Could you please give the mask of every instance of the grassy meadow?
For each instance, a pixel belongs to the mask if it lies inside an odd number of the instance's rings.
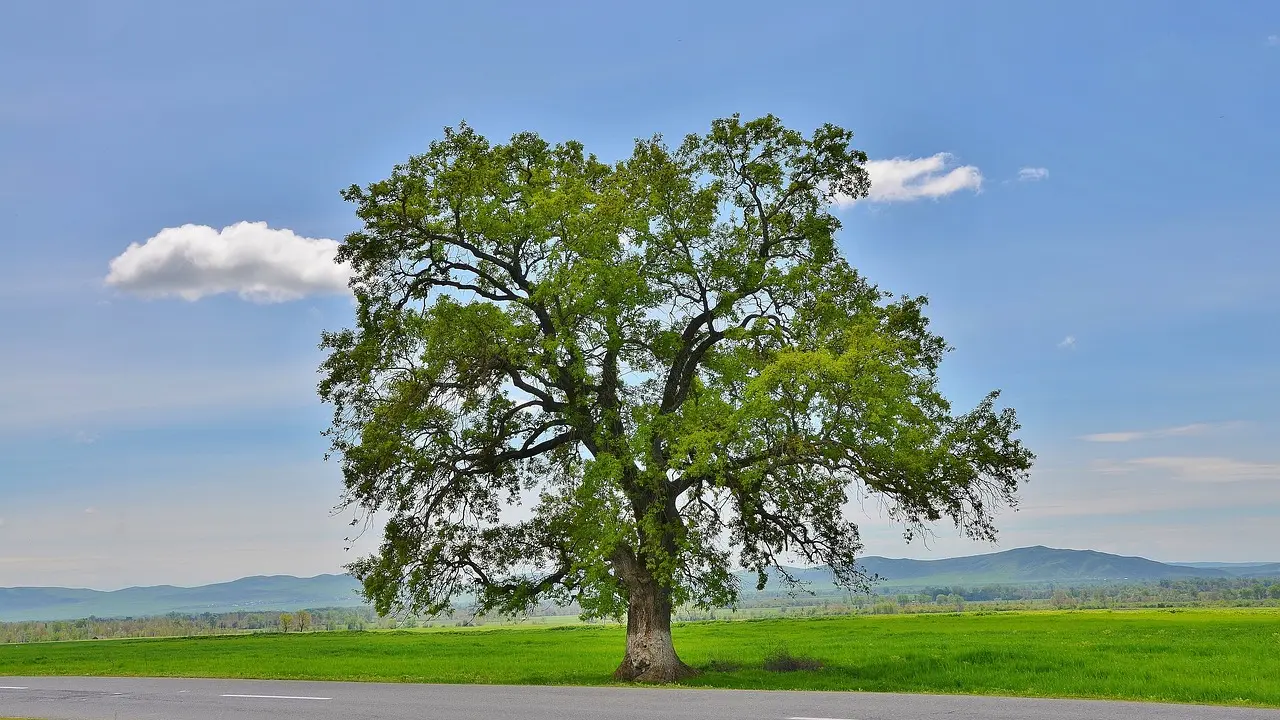
[[[686,685],[705,687],[923,692],[1122,699],[1280,707],[1280,611],[1189,610],[1087,611],[864,616],[687,623],[676,627],[676,647],[685,661],[705,671]],[[567,626],[543,628],[314,633],[0,645],[0,676],[53,675],[217,677],[451,683],[608,685],[623,648],[624,630],[619,626]],[[781,652],[821,662],[821,669],[786,672],[765,671],[766,659]]]

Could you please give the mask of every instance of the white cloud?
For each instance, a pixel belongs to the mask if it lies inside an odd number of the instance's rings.
[[[1017,179],[1024,182],[1031,181],[1037,181],[1045,179],[1049,176],[1049,172],[1047,168],[1039,167],[1023,167],[1018,172]]]
[[[1196,435],[1201,434],[1220,426],[1206,423],[1197,423],[1186,425],[1142,431],[1126,431],[1090,434],[1081,437],[1080,439],[1092,442],[1115,443],[1121,443],[1139,440]]]
[[[1268,46],[1280,46],[1280,35],[1273,34],[1268,36],[1267,41]]]
[[[947,153],[938,153],[932,156],[923,158],[897,158],[867,161],[865,167],[870,176],[871,186],[867,200],[874,202],[892,202],[909,201],[925,198],[938,198],[965,190],[979,191],[984,178],[976,166],[969,165],[948,168],[953,157]],[[842,198],[836,202],[840,206],[852,205],[853,200]]]
[[[73,442],[77,444],[92,444],[96,442],[98,438],[97,434],[84,431],[78,431],[73,438]]]
[[[1074,335],[1069,335],[1059,342],[1057,346],[1064,349],[1073,349],[1076,347],[1077,341]]]
[[[1124,474],[1140,468],[1165,471],[1186,481],[1208,483],[1225,483],[1256,480],[1280,480],[1280,464],[1251,462],[1222,457],[1169,456],[1139,458],[1121,461],[1101,461],[1095,465],[1096,469],[1106,474]]]
[[[89,507],[84,510],[84,514],[90,515],[97,514],[98,510],[94,507]]]
[[[350,267],[334,262],[339,243],[333,240],[302,237],[287,229],[270,229],[265,222],[241,222],[217,230],[208,226],[190,224],[164,229],[141,244],[133,243],[110,263],[106,284],[145,297],[180,297],[189,301],[223,293],[236,293],[245,300],[266,303],[294,300],[308,295],[345,293],[351,273]]]

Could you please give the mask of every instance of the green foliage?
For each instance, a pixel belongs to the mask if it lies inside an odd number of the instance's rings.
[[[682,624],[676,643],[682,656],[698,668],[721,667],[685,682],[708,687],[962,693],[1026,696],[1112,698],[1151,701],[1240,704],[1280,707],[1280,611],[1156,611],[903,615]],[[192,639],[116,641],[0,646],[0,676],[65,675],[253,678],[511,684],[609,684],[624,629],[616,625],[535,629],[278,634]],[[781,637],[797,655],[820,659],[825,667],[813,672],[777,673],[763,670],[764,660]]]
[[[762,588],[770,568],[792,581],[777,559],[785,553],[831,568],[841,587],[861,587],[858,528],[841,514],[851,495],[874,494],[911,533],[947,517],[972,538],[994,538],[993,510],[1013,501],[1034,457],[1013,437],[1018,426],[1012,409],[996,410],[994,392],[968,412],[955,413],[937,388],[936,370],[948,346],[928,329],[924,297],[895,297],[868,282],[838,254],[833,201],[867,194],[866,155],[850,147],[851,132],[826,124],[806,137],[769,116],[745,122],[733,116],[671,148],[658,137],[637,141],[630,158],[608,165],[574,142],[552,144],[529,132],[494,145],[464,123],[380,181],[344,191],[364,225],[345,239],[338,258],[353,264],[356,327],[324,334],[321,397],[333,405],[332,448],[342,463],[347,505],[389,517],[380,551],[351,565],[378,611],[437,615],[459,594],[473,596],[479,610],[515,614],[541,601],[576,602],[588,616],[618,616],[637,591],[668,605],[720,606],[737,598],[734,562],[755,572]],[[525,502],[524,520],[513,520],[502,509]]]

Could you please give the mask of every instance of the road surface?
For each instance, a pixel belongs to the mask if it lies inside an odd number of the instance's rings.
[[[124,678],[0,678],[0,717],[35,717],[53,720],[645,720],[691,719],[710,720],[1108,720],[1280,720],[1280,711],[1113,702],[866,693],[798,692],[513,686],[444,685]]]

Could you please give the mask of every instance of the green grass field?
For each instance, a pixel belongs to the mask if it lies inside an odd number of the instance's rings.
[[[1280,612],[1192,610],[1186,611],[1047,612],[943,615],[867,616],[683,624],[676,629],[676,647],[687,662],[700,668],[732,668],[705,672],[687,684],[709,687],[930,692],[1124,699],[1280,707]],[[365,633],[321,633],[59,643],[0,646],[0,675],[173,676],[467,683],[562,684],[607,684],[622,652],[624,633],[618,626]],[[779,673],[763,670],[764,657],[780,648],[824,662],[821,670]]]

